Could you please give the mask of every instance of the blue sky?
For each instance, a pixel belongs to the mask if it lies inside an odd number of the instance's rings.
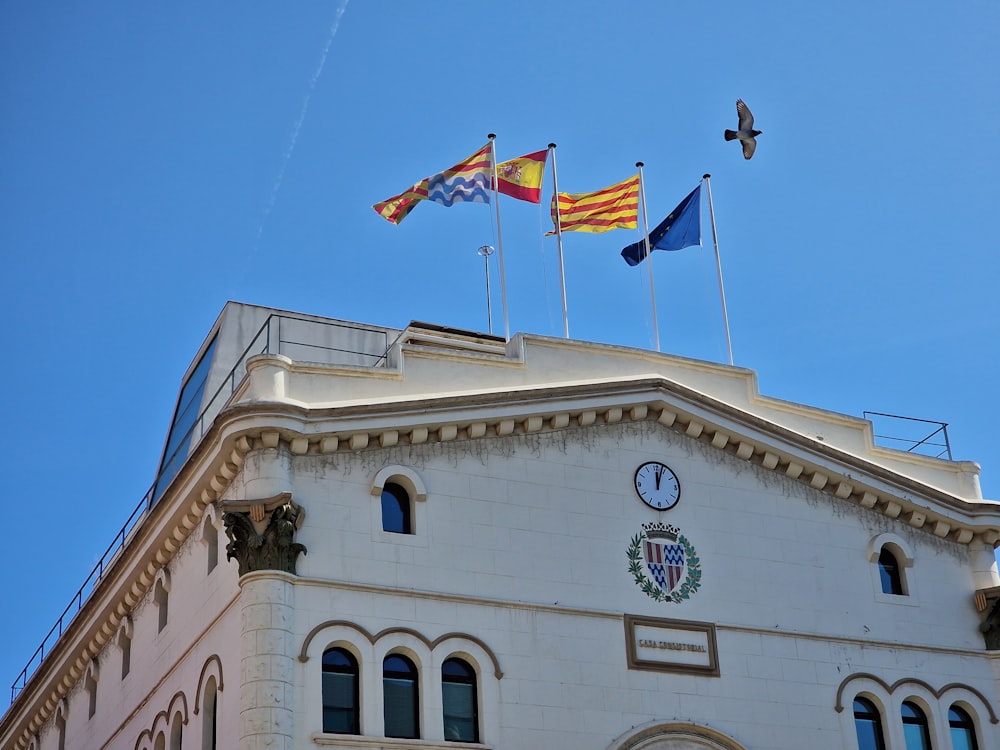
[[[473,153],[494,131],[501,160],[557,144],[560,190],[583,193],[625,179],[642,160],[652,227],[710,172],[736,364],[756,370],[764,394],[858,416],[866,409],[948,422],[954,457],[981,462],[984,495],[1000,499],[996,388],[1000,357],[996,198],[1000,5],[992,0],[958,2],[642,2],[308,2],[44,3],[0,2],[0,95],[2,303],[7,360],[0,374],[0,457],[9,530],[0,590],[17,615],[4,618],[0,674],[9,686],[153,479],[182,375],[227,299],[399,327],[413,319],[484,331],[487,325],[481,244],[497,244],[490,208],[420,204],[399,227],[382,220],[370,206]],[[653,348],[646,269],[628,267],[618,255],[636,233],[621,231],[564,238],[570,328],[573,338]],[[653,255],[661,345],[665,352],[722,362],[727,358],[707,220],[704,247]],[[505,199],[501,206],[511,330],[562,335],[556,247],[544,208]],[[749,163],[721,132],[735,126],[738,96],[749,104],[763,133]],[[499,298],[494,296],[494,329],[503,332]]]

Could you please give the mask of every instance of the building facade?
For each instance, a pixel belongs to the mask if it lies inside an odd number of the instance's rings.
[[[445,748],[645,750],[1000,748],[1000,586],[993,552],[1000,537],[1000,504],[981,498],[977,464],[924,457],[876,446],[869,422],[763,396],[748,370],[620,347],[520,334],[509,340],[421,324],[389,329],[228,303],[188,371],[148,505],[55,645],[21,681],[0,726],[0,750],[227,748]]]

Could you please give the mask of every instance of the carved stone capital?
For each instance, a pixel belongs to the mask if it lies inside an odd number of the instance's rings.
[[[974,600],[977,611],[981,612],[982,620],[980,626],[980,630],[983,635],[986,649],[991,650],[1000,649],[1000,587],[993,587],[986,589],[981,589],[975,592]]]
[[[226,547],[227,559],[237,559],[239,575],[264,570],[275,570],[295,575],[298,554],[307,552],[305,546],[294,541],[295,533],[301,526],[304,519],[304,510],[291,500],[291,493],[283,493],[267,499],[226,503],[223,521],[229,542]]]

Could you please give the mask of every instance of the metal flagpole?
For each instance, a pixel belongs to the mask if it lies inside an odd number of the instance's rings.
[[[492,175],[493,183],[493,200],[495,205],[497,228],[497,245],[499,264],[501,292],[505,334],[505,340],[510,341],[510,333],[507,300],[505,278],[504,261],[499,200],[497,163],[495,147],[496,134],[490,132],[488,136],[491,146]]]
[[[554,214],[557,239],[558,255],[560,274],[562,301],[562,308],[564,324],[564,336],[569,339],[569,332],[566,287],[565,281],[564,262],[561,228],[561,222],[558,204],[558,187],[555,153],[556,143],[549,143],[548,147],[551,160],[553,178],[554,202],[555,210]]]
[[[483,257],[485,262],[486,284],[487,301],[488,323],[488,331],[491,336],[493,332],[492,325],[491,296],[489,266],[489,257],[494,251],[494,247],[487,245],[478,248],[477,254]]]
[[[706,173],[702,176],[706,185],[715,253],[720,294],[726,339],[729,365],[734,365],[727,309],[724,291],[723,277],[716,226],[710,182],[711,175]]]
[[[660,352],[660,344],[655,297],[653,273],[651,261],[651,250],[649,244],[649,239],[648,220],[643,175],[643,169],[644,163],[640,161],[635,163],[639,171],[640,201],[642,210],[643,224],[645,235],[643,242],[645,246],[645,259],[647,263],[651,296],[651,302],[655,344],[656,350]]]

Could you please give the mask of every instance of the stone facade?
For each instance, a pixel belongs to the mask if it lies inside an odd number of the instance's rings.
[[[879,708],[888,749],[905,749],[900,712],[904,700],[921,707],[935,748],[950,748],[949,709],[956,705],[972,717],[980,750],[999,746],[1000,652],[990,650],[999,587],[992,547],[1000,538],[1000,509],[978,495],[978,467],[875,448],[866,422],[760,396],[749,371],[632,350],[520,335],[510,342],[449,331],[410,328],[377,360],[343,363],[301,362],[279,350],[248,359],[246,376],[79,616],[0,722],[0,750],[79,748],[207,748],[214,731],[218,748],[452,748],[443,719],[443,663],[458,657],[475,671],[478,740],[470,747],[618,750],[857,749],[852,702],[860,695]],[[323,654],[341,648],[357,661],[359,735],[323,732]],[[382,663],[400,654],[418,667],[419,738],[386,738]],[[682,488],[676,506],[660,511],[643,503],[634,486],[637,467],[652,460],[669,465]],[[410,534],[383,530],[382,492],[388,484],[401,488],[409,501]],[[215,330],[234,352],[242,349],[231,331],[263,319],[260,309],[230,305]],[[878,560],[885,548],[898,560],[903,594],[885,594]]]

